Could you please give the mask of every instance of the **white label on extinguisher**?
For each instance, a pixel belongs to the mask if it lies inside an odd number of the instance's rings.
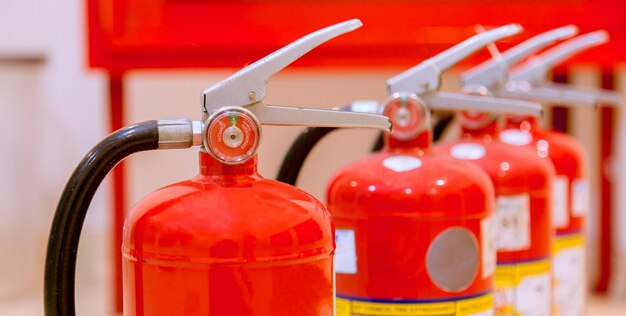
[[[335,269],[336,273],[351,274],[356,274],[357,270],[355,240],[355,235],[353,230],[341,229],[336,229],[335,236],[336,249],[335,254]]]
[[[554,242],[553,265],[552,269],[554,281],[554,315],[563,316],[581,316],[584,314],[585,294],[585,259],[584,240],[582,232],[573,234],[556,236]]]
[[[495,284],[496,288],[494,303],[497,315],[506,315],[508,316],[517,315],[547,316],[551,315],[551,307],[552,287],[550,269],[550,259],[546,258],[544,259],[524,261],[515,263],[503,263],[499,264],[496,270]]]
[[[455,145],[450,148],[450,155],[455,158],[467,160],[474,160],[482,158],[486,152],[485,148],[481,145],[472,143],[463,143]]]
[[[552,193],[552,219],[555,227],[560,228],[565,228],[569,224],[568,199],[568,178],[565,176],[556,176],[553,182]]]
[[[496,199],[496,208],[495,217],[497,238],[496,243],[497,250],[510,251],[514,251],[528,249],[531,243],[530,236],[530,203],[528,194],[508,196],[498,196]]]
[[[496,258],[497,258],[496,254],[497,252],[496,245],[497,235],[495,225],[494,216],[491,216],[482,220],[481,221],[481,236],[482,258],[482,278],[485,279],[493,275],[495,271],[497,262]]]
[[[552,315],[551,301],[552,289],[551,279],[549,273],[537,274],[539,275],[528,276],[521,278],[520,282],[517,288],[516,297],[516,308],[519,313],[518,315],[528,315],[547,316]]]
[[[572,202],[572,216],[580,217],[585,215],[589,207],[589,185],[587,179],[577,179],[572,181]]]
[[[501,142],[516,146],[522,146],[530,144],[533,138],[531,133],[515,129],[509,129],[500,132],[499,137]]]
[[[382,163],[384,167],[399,173],[411,170],[416,169],[422,166],[422,161],[416,157],[399,155],[400,156],[394,156],[384,159]]]

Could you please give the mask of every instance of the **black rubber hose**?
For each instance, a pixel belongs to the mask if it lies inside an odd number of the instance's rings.
[[[384,137],[385,133],[383,132],[379,132],[373,146],[372,147],[371,152],[377,152],[381,150],[383,148],[384,144]]]
[[[437,142],[443,135],[446,129],[451,123],[454,119],[454,114],[447,114],[442,116],[441,116],[434,125],[433,128],[433,142]]]
[[[150,121],[123,128],[111,134],[92,149],[83,159],[74,171],[63,192],[56,210],[50,233],[46,257],[44,287],[44,310],[46,316],[70,316],[75,315],[75,272],[78,246],[83,223],[90,203],[96,190],[104,178],[113,167],[124,158],[136,152],[158,149],[159,143],[158,126],[157,121]]]
[[[307,157],[315,145],[325,136],[337,128],[331,127],[310,127],[301,133],[291,146],[282,162],[277,176],[277,180],[295,186],[299,173]]]

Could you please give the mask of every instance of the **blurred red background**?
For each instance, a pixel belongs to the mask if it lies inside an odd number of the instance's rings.
[[[364,24],[362,29],[329,42],[295,63],[296,66],[352,66],[357,67],[388,66],[401,67],[411,65],[475,34],[474,26],[479,23],[489,28],[510,23],[519,23],[524,26],[526,32],[501,42],[500,48],[505,49],[535,34],[570,23],[579,26],[582,33],[604,28],[612,35],[611,43],[578,56],[570,62],[591,61],[607,67],[617,61],[624,61],[626,48],[626,2],[617,0],[454,0],[380,1],[339,0],[295,1],[278,0],[254,1],[149,0],[138,1],[118,0],[109,1],[89,0],[89,61],[91,66],[117,71],[134,68],[206,67],[238,67],[256,60],[278,48],[316,29],[352,18],[360,18]],[[470,64],[489,57],[486,51],[464,62]]]

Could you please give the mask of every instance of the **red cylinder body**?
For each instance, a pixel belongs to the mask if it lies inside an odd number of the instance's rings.
[[[581,145],[572,137],[562,133],[541,129],[537,120],[531,117],[508,117],[505,128],[500,134],[500,140],[510,144],[527,148],[531,150],[540,156],[548,156],[555,166],[556,176],[553,187],[553,200],[552,219],[556,232],[553,248],[553,283],[554,315],[584,315],[586,297],[585,268],[584,223],[589,203],[589,186],[586,176],[584,152]]]
[[[463,128],[463,135],[459,141],[435,146],[437,152],[474,163],[488,173],[494,185],[496,200],[495,221],[497,236],[497,260],[495,304],[496,315],[551,315],[551,286],[550,263],[551,245],[553,232],[551,224],[551,186],[554,176],[554,168],[548,160],[540,158],[531,152],[498,142],[496,125],[494,121],[481,128],[471,129]]]
[[[328,205],[336,225],[337,316],[358,315],[464,315],[490,313],[493,309],[493,274],[495,270],[495,253],[492,221],[493,205],[493,188],[488,177],[478,167],[430,152],[431,132],[426,130],[410,141],[397,141],[388,135],[383,151],[353,163],[341,169],[332,179],[327,190]]]
[[[138,204],[127,218],[124,230],[123,253],[124,315],[334,315],[334,280],[333,261],[334,243],[333,226],[328,212],[319,201],[301,190],[279,182],[262,178],[256,171],[256,157],[240,165],[224,165],[205,153],[200,153],[200,175],[190,180],[171,185],[152,193]]]

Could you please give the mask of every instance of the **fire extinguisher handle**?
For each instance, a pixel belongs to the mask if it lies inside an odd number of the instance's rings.
[[[540,104],[526,101],[522,101],[514,99],[500,98],[485,96],[479,96],[455,93],[437,92],[433,92],[419,96],[427,104],[430,109],[436,110],[459,111],[474,111],[495,113],[527,115],[537,117],[541,117],[542,113],[542,107]]]
[[[226,106],[233,106],[244,107],[255,115],[260,124],[289,126],[298,125],[324,127],[362,127],[389,130],[391,125],[388,119],[380,115],[319,109],[267,105],[263,101],[266,95],[266,84],[271,76],[316,47],[338,36],[359,28],[362,24],[357,18],[336,24],[311,33],[295,41],[248,66],[204,91],[202,95],[202,103],[205,119],[217,110]]]
[[[568,40],[530,59],[515,69],[510,72],[510,80],[519,81],[526,81],[534,85],[539,85],[545,83],[548,78],[548,72],[557,65],[572,57],[572,56],[585,50],[599,45],[608,42],[609,38],[609,34],[603,30],[599,30],[594,32],[588,33]]]
[[[613,90],[603,89],[591,87],[583,87],[551,82],[546,82],[542,87],[560,91],[564,94],[576,99],[585,98],[590,95],[594,100],[596,105],[607,105],[618,106],[624,103],[624,99],[621,93]]]
[[[359,19],[353,19],[344,22],[329,26],[311,33],[297,40],[244,68],[227,78],[205,90],[202,95],[202,103],[204,112],[210,114],[217,109],[227,106],[247,106],[263,100],[266,95],[266,85],[270,77],[316,47],[340,35],[357,29],[363,25]]]
[[[526,82],[509,81],[504,88],[494,90],[493,94],[499,97],[515,99],[541,103],[544,104],[560,104],[575,105],[594,106],[597,102],[596,98],[587,93],[581,93],[575,94],[569,93],[565,93],[565,90],[552,88],[547,86],[532,86]]]
[[[508,79],[508,74],[509,68],[541,49],[553,44],[558,41],[567,39],[578,33],[578,27],[574,25],[567,25],[537,35],[517,45],[503,53],[497,59],[496,56],[463,73],[460,80],[463,86],[474,85],[487,87],[489,90],[498,85],[503,86]]]
[[[426,92],[438,90],[440,86],[441,74],[459,62],[480,49],[494,42],[506,37],[514,35],[522,31],[522,27],[518,24],[510,24],[478,34],[427,60],[410,69],[390,78],[387,82],[388,95],[399,92],[412,92],[419,95]]]
[[[388,118],[379,114],[337,110],[304,108],[268,105],[258,102],[248,108],[252,112],[253,112],[261,123],[266,125],[289,126],[337,127],[350,128],[375,128],[387,131],[391,130],[391,124]]]
[[[300,134],[292,144],[284,158],[281,164],[277,175],[276,180],[295,186],[301,169],[306,159],[316,144],[328,134],[338,128],[335,127],[308,127]],[[376,101],[370,100],[357,100],[348,105],[335,109],[340,111],[377,114],[381,112],[380,104]]]
[[[74,171],[66,185],[57,207],[51,228],[48,243],[45,266],[44,289],[44,311],[46,316],[69,315],[75,315],[75,298],[74,294],[76,261],[80,234],[89,205],[98,187],[104,178],[114,166],[126,157],[137,152],[160,149],[173,148],[186,148],[197,144],[199,129],[199,124],[186,119],[180,120],[169,120],[149,121],[123,128],[111,134],[94,147],[82,160]]]

